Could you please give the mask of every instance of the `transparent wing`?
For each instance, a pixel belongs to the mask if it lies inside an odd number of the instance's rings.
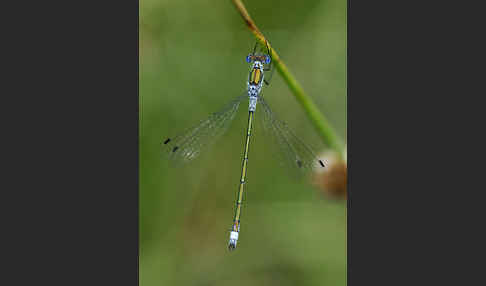
[[[280,148],[286,164],[292,168],[297,169],[303,172],[309,171],[317,167],[325,167],[324,162],[315,156],[315,152],[290,130],[286,123],[277,118],[263,98],[260,96],[259,101],[263,111],[263,125],[266,131],[272,134],[277,144]]]
[[[187,130],[183,133],[176,137],[165,139],[162,143],[162,147],[164,154],[168,155],[169,159],[174,162],[187,162],[197,157],[201,152],[203,148],[208,146],[215,142],[217,139],[227,131],[236,114],[240,104],[247,96],[246,94],[239,96],[226,105],[223,109],[218,112],[214,113],[206,119],[202,121],[197,125]]]

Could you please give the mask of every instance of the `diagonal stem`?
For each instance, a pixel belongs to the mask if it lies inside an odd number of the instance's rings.
[[[328,121],[320,111],[312,100],[304,91],[302,87],[289,70],[285,64],[280,58],[277,53],[263,35],[251,18],[241,0],[232,0],[233,3],[248,27],[262,46],[268,46],[269,50],[271,54],[272,60],[280,74],[289,87],[293,94],[304,109],[304,110],[317,130],[319,134],[326,144],[335,151],[343,158],[344,148],[342,143]]]

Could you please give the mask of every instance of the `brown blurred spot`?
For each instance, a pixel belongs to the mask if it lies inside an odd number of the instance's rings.
[[[334,156],[328,156],[330,155],[324,157],[325,166],[321,172],[315,172],[313,178],[313,182],[321,191],[324,194],[328,197],[334,199],[347,199],[347,164],[342,160]]]

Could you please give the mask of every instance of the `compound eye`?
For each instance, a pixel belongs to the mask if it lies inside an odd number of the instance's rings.
[[[251,57],[249,54],[246,58],[246,60],[249,64],[251,61]]]
[[[271,58],[267,55],[265,55],[265,63],[268,64],[271,62]]]

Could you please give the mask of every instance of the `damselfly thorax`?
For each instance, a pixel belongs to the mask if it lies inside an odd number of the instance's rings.
[[[249,111],[255,111],[258,98],[262,88],[264,77],[264,65],[257,59],[253,64],[249,74],[249,78],[247,84],[249,100]]]

